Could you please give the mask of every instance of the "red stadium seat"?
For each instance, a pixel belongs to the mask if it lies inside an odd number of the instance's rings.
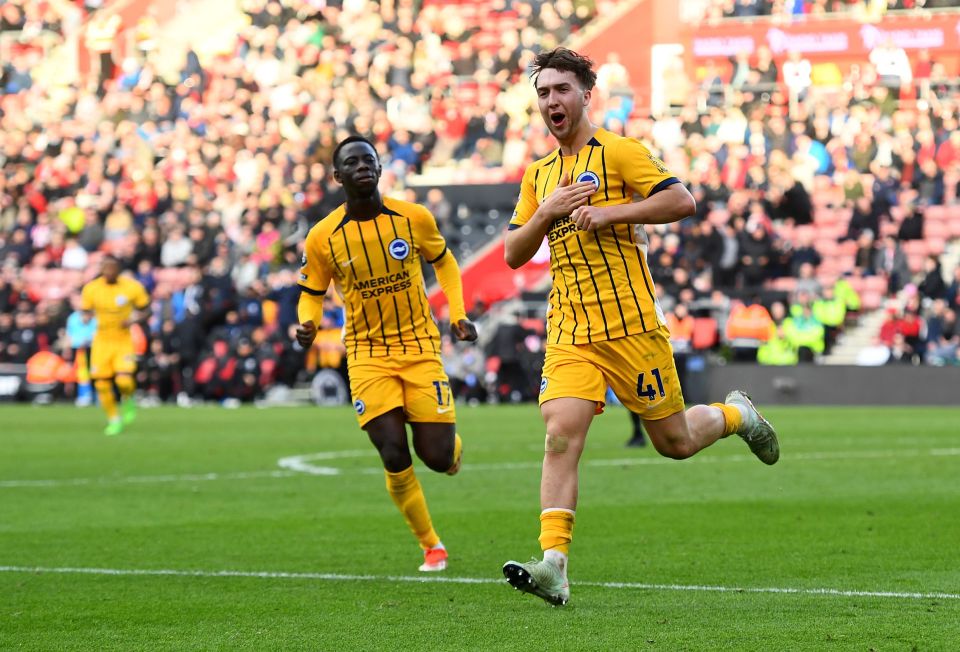
[[[692,347],[697,350],[704,350],[712,348],[718,342],[718,325],[716,320],[710,317],[700,317],[694,319],[694,324],[692,340]]]

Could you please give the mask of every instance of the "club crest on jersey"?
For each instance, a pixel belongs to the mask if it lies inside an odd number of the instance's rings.
[[[366,409],[365,403],[362,400],[358,399],[354,401],[354,406],[355,410],[358,415],[363,415]]]
[[[599,178],[597,174],[591,171],[584,171],[577,176],[576,183],[588,181],[594,184],[595,188],[599,189],[600,182]]]
[[[548,379],[544,377],[541,380],[540,386],[540,390],[539,390],[541,394],[546,390],[548,383]]]
[[[409,243],[401,238],[397,238],[390,242],[388,246],[389,255],[396,260],[403,260],[409,256],[410,252],[410,247]]]
[[[115,301],[117,306],[122,306],[126,305],[127,301],[126,297],[122,295],[118,295],[117,297],[116,295]]]

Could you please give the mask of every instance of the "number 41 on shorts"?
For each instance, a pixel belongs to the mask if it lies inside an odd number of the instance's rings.
[[[659,368],[654,368],[649,372],[656,380],[657,389],[650,383],[644,384],[645,372],[640,372],[638,376],[636,392],[639,397],[643,397],[650,401],[655,401],[658,392],[661,398],[665,397],[665,392]]]

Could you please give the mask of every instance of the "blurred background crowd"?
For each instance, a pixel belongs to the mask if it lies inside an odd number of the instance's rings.
[[[501,233],[508,213],[481,215],[446,189],[452,184],[516,184],[526,164],[555,148],[538,114],[526,71],[534,53],[583,38],[631,3],[612,0],[488,0],[468,2],[253,0],[213,4],[232,28],[227,36],[209,33],[199,12],[187,43],[171,58],[160,16],[149,9],[129,25],[105,2],[5,0],[0,12],[0,363],[22,363],[47,350],[69,361],[86,345],[82,329],[70,329],[78,287],[93,276],[104,252],[118,256],[154,297],[141,341],[141,384],[155,400],[253,400],[270,388],[314,381],[319,397],[342,398],[345,386],[340,307],[331,298],[314,350],[300,351],[289,335],[296,321],[296,269],[307,230],[342,200],[329,168],[333,146],[346,135],[359,132],[375,141],[384,165],[382,191],[427,204],[465,266]],[[680,362],[714,356],[773,365],[836,360],[862,363],[959,364],[960,272],[955,245],[960,233],[960,140],[957,73],[931,49],[905,50],[887,39],[854,67],[815,65],[798,52],[774,53],[767,47],[694,64],[681,69],[656,116],[638,99],[627,68],[614,53],[599,61],[592,119],[610,130],[640,139],[688,184],[699,203],[696,217],[650,231],[648,258]],[[479,346],[445,344],[448,371],[460,396],[469,400],[525,400],[535,397],[543,342],[543,284],[535,282],[492,310],[480,296],[467,298],[486,333]],[[835,11],[868,18],[898,11],[937,11],[960,5],[949,0],[690,0],[690,9],[705,25],[765,16],[813,20]],[[55,54],[81,40],[90,57],[87,73],[64,79]]]

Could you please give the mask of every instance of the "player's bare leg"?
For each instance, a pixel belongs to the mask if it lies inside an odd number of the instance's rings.
[[[420,567],[420,571],[438,571],[446,568],[446,552],[433,526],[422,489],[413,469],[406,429],[405,415],[400,407],[370,420],[364,427],[379,453],[384,466],[387,490],[424,552],[425,561]]]
[[[595,412],[596,402],[575,398],[558,398],[543,403],[541,410],[546,426],[545,452],[541,480],[541,533],[539,539],[544,555],[543,560],[523,563],[510,561],[504,565],[503,572],[509,583],[517,589],[534,594],[553,605],[563,605],[569,600],[569,584],[567,578],[567,563],[578,493],[578,466],[588,430]]]
[[[643,420],[653,445],[661,455],[675,459],[686,459],[730,434],[737,434],[746,441],[752,452],[765,464],[775,464],[779,457],[779,445],[775,431],[769,422],[760,415],[746,394],[739,390],[729,393],[724,404],[696,405],[683,412],[679,412],[659,420]]]
[[[453,423],[423,422],[410,423],[413,433],[413,444],[416,455],[433,471],[454,475],[460,470],[462,454],[462,442]]]

